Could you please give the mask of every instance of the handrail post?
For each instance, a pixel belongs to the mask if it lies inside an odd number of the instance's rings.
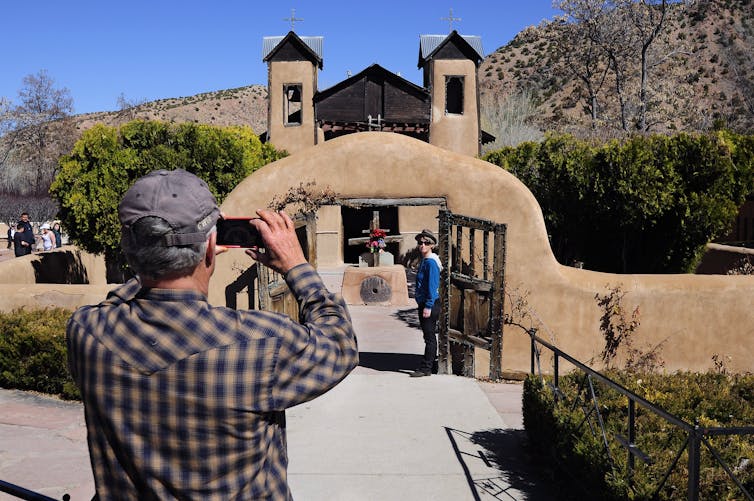
[[[627,472],[629,488],[633,486],[633,475],[635,464],[635,460],[631,448],[635,443],[636,438],[635,435],[635,401],[629,397],[628,400],[628,441],[629,445],[627,462],[628,466]]]
[[[688,490],[687,497],[688,501],[699,501],[700,473],[700,444],[698,420],[696,419],[694,429],[689,432],[688,455]]]
[[[554,352],[554,383],[555,392],[554,394],[555,400],[557,403],[559,391],[559,357],[557,352]]]
[[[535,354],[536,350],[535,339],[536,329],[531,329],[527,331],[530,336],[531,347],[531,351],[530,370],[531,375],[535,375]]]

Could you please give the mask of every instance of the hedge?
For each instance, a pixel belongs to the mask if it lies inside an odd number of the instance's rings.
[[[54,394],[66,399],[80,399],[80,394],[67,368],[66,353],[65,326],[72,312],[62,308],[28,309],[21,308],[8,313],[0,313],[0,387]]]
[[[651,459],[651,465],[635,458],[634,473],[630,482],[627,477],[628,452],[615,436],[628,437],[628,399],[611,388],[594,381],[600,416],[605,425],[609,454],[605,445],[583,375],[572,373],[559,378],[559,388],[563,396],[556,403],[551,388],[552,379],[530,376],[524,387],[523,408],[524,426],[532,444],[549,458],[555,466],[565,472],[570,488],[581,489],[584,499],[617,500],[648,500],[681,450],[687,436],[685,432],[640,406],[636,406],[636,446]],[[611,372],[608,376],[630,390],[688,423],[708,427],[751,426],[754,421],[754,375],[680,373],[671,375],[639,374]],[[750,493],[754,492],[754,437],[750,435],[732,435],[707,438]],[[742,499],[743,495],[706,447],[701,446],[700,499]],[[688,454],[684,451],[656,499],[686,499],[688,480]]]
[[[511,172],[527,186],[541,206],[553,252],[561,264],[571,265],[575,261],[582,261],[586,269],[616,273],[672,273],[693,272],[708,242],[726,235],[745,197],[754,191],[754,136],[743,136],[722,131],[710,135],[636,136],[621,142],[613,141],[598,145],[567,135],[550,134],[542,143],[529,142],[488,153],[484,159]]]

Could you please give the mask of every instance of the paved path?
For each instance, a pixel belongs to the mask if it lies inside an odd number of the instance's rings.
[[[540,477],[527,450],[521,419],[521,384],[492,384],[454,376],[408,377],[419,361],[423,343],[413,308],[350,306],[359,341],[361,365],[331,392],[313,401],[287,411],[290,487],[298,501],[418,500],[449,501],[498,499],[503,500],[541,500],[558,499],[548,490],[550,482]],[[58,499],[68,492],[73,500],[90,499],[94,488],[86,447],[82,405],[17,391],[0,390],[0,478]],[[322,272],[328,287],[337,290],[339,274]],[[0,493],[0,500],[15,499]]]

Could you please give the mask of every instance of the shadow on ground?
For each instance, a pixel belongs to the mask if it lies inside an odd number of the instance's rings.
[[[418,319],[417,307],[412,308],[400,309],[391,315],[404,323],[409,327],[419,329],[420,327]]]
[[[395,353],[367,352],[359,352],[359,366],[381,371],[400,372],[413,371],[419,366],[422,360],[422,355],[415,354]]]
[[[475,445],[481,447],[476,453],[482,461],[499,472],[499,475],[471,478],[466,467],[467,477],[477,499],[492,497],[498,499],[575,501],[579,498],[578,494],[558,487],[562,483],[558,481],[557,475],[537,453],[531,448],[525,430],[509,429],[496,429],[477,432],[470,434],[457,430],[448,429],[448,434],[452,441],[465,438]],[[459,456],[459,461],[464,462],[463,458]]]
[[[42,284],[89,284],[89,280],[87,270],[81,259],[81,251],[59,250],[51,252],[38,253],[39,258],[30,262],[35,272],[35,283]]]

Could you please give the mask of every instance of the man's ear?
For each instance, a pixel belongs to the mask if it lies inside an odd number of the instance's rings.
[[[208,239],[207,247],[204,258],[206,267],[211,267],[215,259],[216,245],[216,232],[212,232]]]

